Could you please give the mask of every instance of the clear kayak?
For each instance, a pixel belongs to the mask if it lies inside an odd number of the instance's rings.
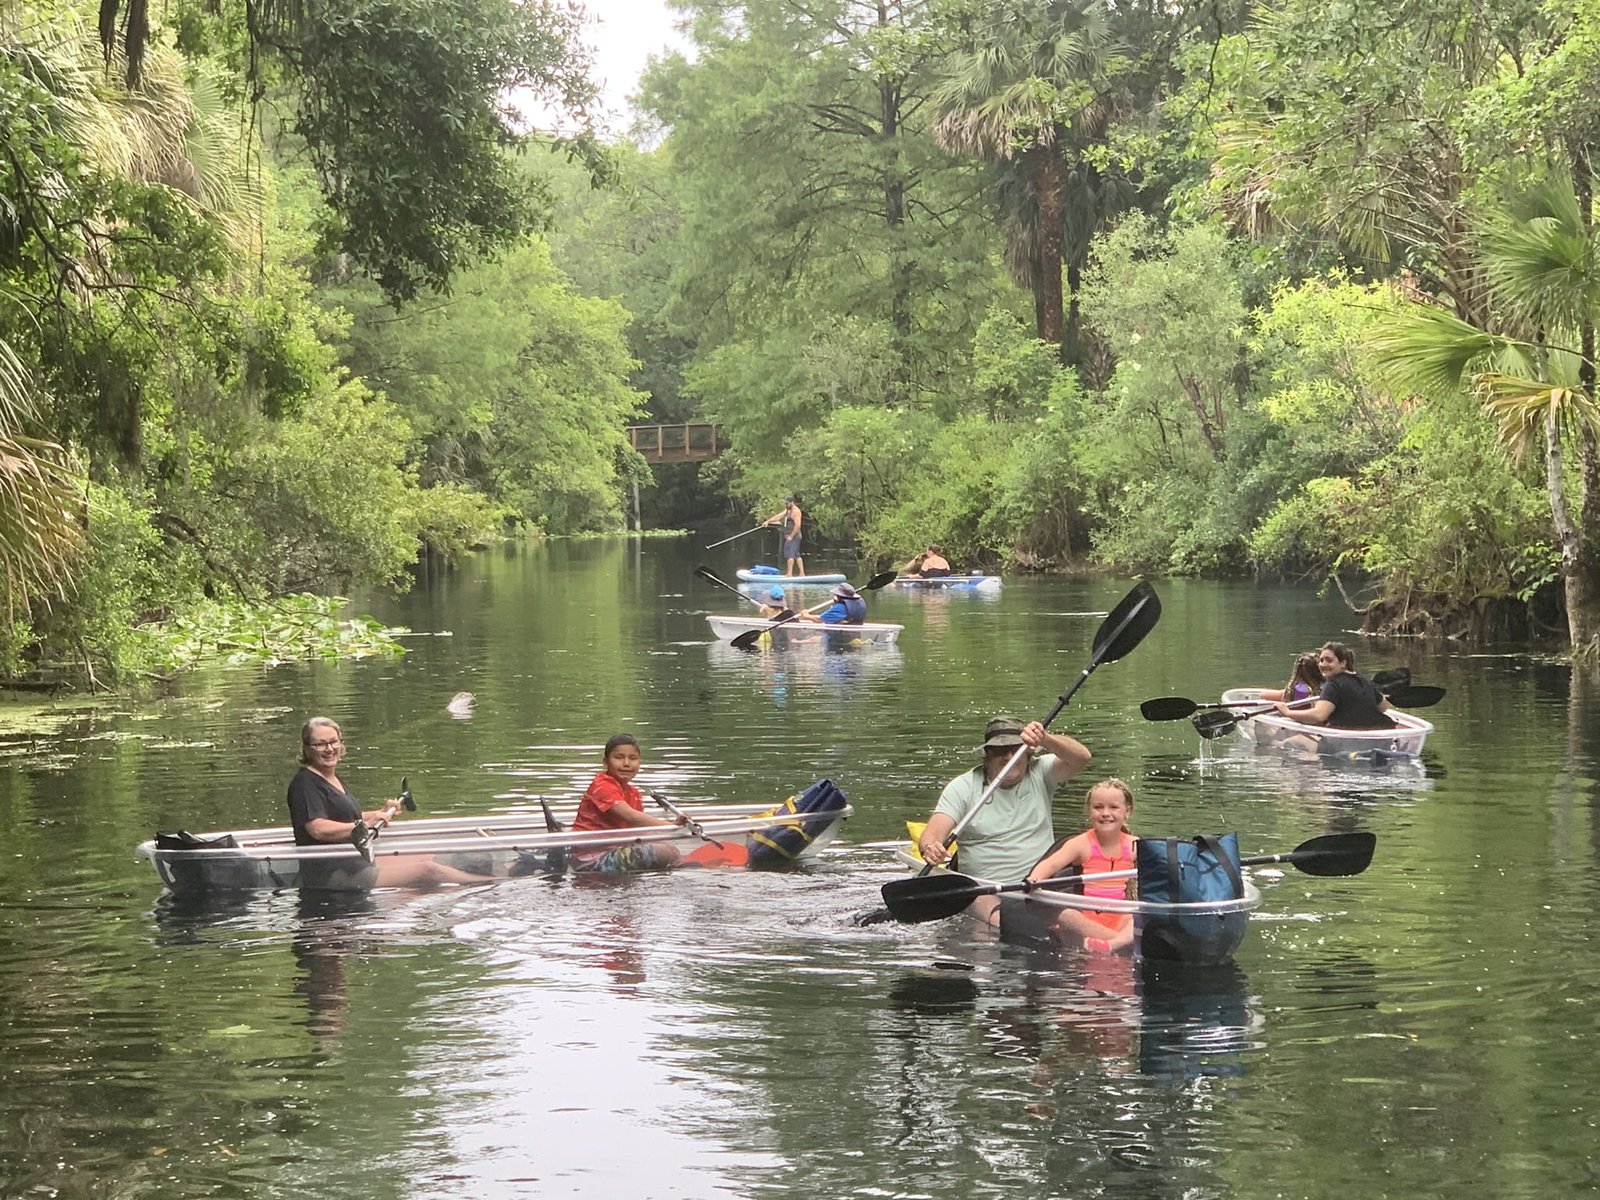
[[[720,640],[729,640],[752,630],[759,631],[776,646],[822,645],[832,647],[875,644],[893,645],[904,628],[901,624],[882,623],[842,624],[829,625],[811,621],[794,620],[776,624],[771,620],[757,616],[708,615],[707,619],[715,636]]]
[[[1089,912],[1111,912],[1131,914],[1136,930],[1135,953],[1194,966],[1211,966],[1231,962],[1248,929],[1248,915],[1262,904],[1262,894],[1247,874],[1243,874],[1243,896],[1237,899],[1165,903],[1092,896],[1074,892],[1045,889],[1005,895],[1002,899],[1001,918],[1003,932],[1017,926],[1036,938],[1051,927],[1056,914],[1065,909]],[[927,866],[908,844],[894,851],[898,863],[919,873]],[[939,866],[929,874],[947,874],[945,868]],[[1130,879],[1138,873],[1131,870],[1125,873]]]
[[[1365,758],[1380,761],[1416,758],[1434,727],[1430,721],[1396,709],[1392,709],[1386,714],[1396,722],[1393,728],[1368,730],[1338,729],[1300,722],[1274,713],[1255,715],[1239,721],[1237,728],[1243,741],[1260,749],[1276,749],[1358,760]],[[1224,705],[1245,704],[1261,701],[1261,688],[1232,688],[1222,694]]]
[[[736,575],[739,580],[746,583],[764,583],[782,586],[795,585],[827,585],[847,582],[847,576],[842,573],[829,573],[786,576],[776,568],[762,568],[737,569]]]
[[[853,811],[838,788],[825,779],[781,804],[680,805],[706,836],[676,825],[627,830],[570,831],[577,803],[553,804],[550,815],[561,829],[552,832],[544,812],[399,820],[383,828],[368,844],[374,860],[369,863],[352,844],[296,845],[290,826],[200,834],[164,832],[138,846],[136,853],[150,860],[163,884],[178,894],[289,888],[362,892],[379,885],[379,869],[385,861],[428,858],[457,870],[494,879],[563,868],[570,852],[661,842],[674,843],[687,852],[717,841],[745,849],[749,866],[770,866],[807,858],[828,843]]]

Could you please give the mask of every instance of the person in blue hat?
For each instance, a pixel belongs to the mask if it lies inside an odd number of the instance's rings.
[[[785,594],[783,588],[775,585],[768,592],[767,599],[760,604],[761,616],[769,618],[776,618],[781,613],[785,611]]]

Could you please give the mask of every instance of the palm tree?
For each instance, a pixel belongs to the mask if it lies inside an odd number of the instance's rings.
[[[1568,177],[1552,178],[1483,224],[1477,258],[1493,319],[1474,325],[1439,308],[1414,305],[1389,332],[1374,339],[1373,350],[1391,381],[1425,395],[1445,395],[1466,388],[1478,396],[1508,455],[1521,458],[1537,447],[1542,454],[1546,489],[1560,560],[1571,645],[1576,656],[1600,656],[1600,494],[1581,494],[1576,513],[1568,495],[1566,447],[1576,445],[1582,481],[1594,478],[1596,446],[1600,443],[1600,406],[1595,395],[1594,328],[1600,309],[1600,247]]]
[[[1035,298],[1037,335],[1042,339],[1064,347],[1068,339],[1063,309],[1062,267],[1067,237],[1068,153],[1090,143],[1104,132],[1111,110],[1105,78],[1117,59],[1103,8],[1082,0],[1009,0],[986,7],[967,47],[949,56],[945,80],[930,95],[935,108],[934,137],[944,149],[985,159],[997,167],[997,190],[1008,265],[1019,284],[1030,288]]]

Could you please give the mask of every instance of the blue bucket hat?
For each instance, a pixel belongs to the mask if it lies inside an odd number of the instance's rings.
[[[769,598],[773,600],[780,601],[784,600],[784,592],[781,586],[773,586],[769,592]]]

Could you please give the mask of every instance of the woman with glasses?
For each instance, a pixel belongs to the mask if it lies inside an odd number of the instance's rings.
[[[302,728],[301,766],[289,785],[287,798],[296,844],[303,845],[350,843],[358,825],[386,824],[398,815],[402,803],[396,798],[378,810],[363,810],[358,799],[347,790],[336,771],[346,752],[338,723],[320,715],[307,721]],[[403,860],[383,859],[377,865],[363,864],[358,868],[345,865],[320,864],[338,871],[360,870],[372,877],[361,882],[366,886],[429,886],[447,882],[462,883],[482,882],[486,878],[443,865],[431,859],[416,860],[408,857]],[[310,886],[335,886],[335,881],[307,879]],[[338,881],[337,886],[349,886],[350,881]]]
[[[1091,752],[1073,737],[1048,731],[1040,721],[1024,722],[1013,716],[1000,714],[986,723],[982,763],[949,782],[918,841],[924,861],[940,866],[952,858],[944,841],[993,785],[993,793],[959,835],[959,868],[963,873],[996,882],[1020,882],[1056,841],[1050,812],[1055,787],[1079,773],[1091,759]],[[998,924],[998,898],[986,895],[975,900],[969,913],[991,924]]]

